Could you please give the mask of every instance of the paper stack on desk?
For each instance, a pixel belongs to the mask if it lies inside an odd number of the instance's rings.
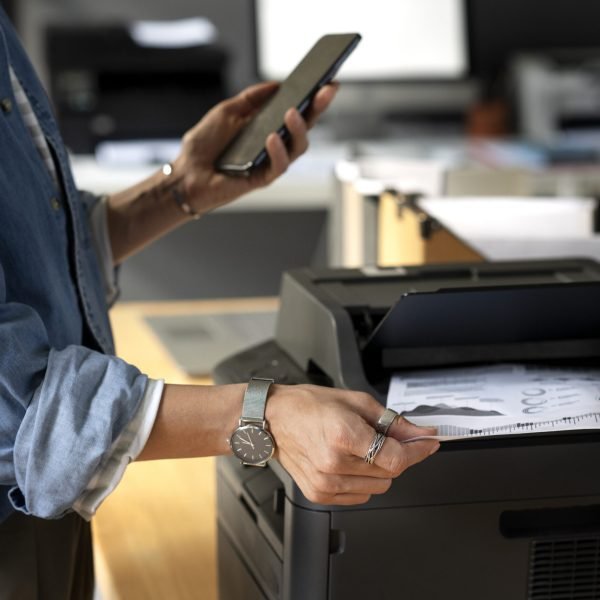
[[[461,239],[469,243],[476,251],[489,260],[503,260],[549,258],[561,258],[572,256],[600,259],[600,236],[593,230],[597,201],[591,198],[533,197],[445,197],[420,199],[418,206]]]
[[[439,440],[450,440],[477,437],[516,435],[571,430],[600,429],[600,369],[559,367],[519,364],[498,364],[485,366],[406,372],[392,376],[386,406],[395,410],[417,425],[437,426]]]

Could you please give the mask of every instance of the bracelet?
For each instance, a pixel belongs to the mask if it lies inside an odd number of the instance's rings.
[[[186,200],[182,192],[176,186],[172,186],[170,190],[172,194],[173,198],[179,209],[189,217],[193,218],[194,220],[198,220],[201,216]],[[172,163],[167,163],[162,166],[162,173],[169,178],[173,173],[173,167]]]

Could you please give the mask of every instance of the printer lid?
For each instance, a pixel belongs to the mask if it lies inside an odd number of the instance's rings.
[[[509,360],[545,360],[590,357],[600,358],[600,267],[593,261],[574,259],[570,261],[532,261],[439,266],[432,269],[422,268],[415,275],[419,280],[410,288],[403,290],[363,344],[361,350],[367,370],[383,370]]]
[[[600,281],[600,264],[590,259],[575,259],[510,261],[435,264],[403,267],[385,267],[367,266],[357,269],[303,269],[297,270],[307,275],[302,279],[316,294],[326,297],[333,304],[348,310],[365,307],[386,313],[406,294],[441,291],[454,288],[475,289],[487,287],[556,284],[562,285],[579,282]]]
[[[600,357],[600,282],[589,283],[549,284],[443,289],[433,292],[416,292],[404,294],[392,307],[373,332],[363,348],[365,360],[376,360],[385,369],[477,362],[488,360],[545,359],[562,359],[580,357]]]

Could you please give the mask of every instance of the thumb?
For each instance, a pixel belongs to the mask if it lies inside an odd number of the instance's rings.
[[[388,435],[400,441],[421,436],[437,435],[437,429],[434,427],[422,427],[414,424],[401,415],[399,415],[395,420],[388,431]]]

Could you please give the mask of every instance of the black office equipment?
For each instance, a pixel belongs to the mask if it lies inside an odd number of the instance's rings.
[[[218,459],[218,499],[219,581],[221,600],[350,600],[366,598],[460,598],[464,600],[560,600],[590,599],[600,597],[600,476],[600,430],[458,441],[443,445],[439,453],[397,478],[389,492],[355,507],[320,506],[307,501],[280,464],[273,460],[265,470],[247,469],[228,456]],[[408,366],[430,366],[432,356],[460,365],[505,360],[568,364],[596,364],[600,354],[600,265],[590,260],[576,260],[449,264],[389,269],[295,270],[284,274],[275,338],[223,361],[214,372],[217,383],[246,381],[252,376],[272,377],[283,383],[315,383],[368,391],[385,404],[390,374]],[[403,302],[410,304],[408,326],[401,316]],[[489,307],[472,310],[472,302]]]
[[[135,42],[126,24],[103,24],[99,25],[49,25],[46,32],[46,45],[50,90],[65,141],[72,151],[79,153],[93,153],[99,142],[121,140],[177,139],[212,107],[227,95],[226,84],[227,53],[215,43],[175,47],[148,47]]]

